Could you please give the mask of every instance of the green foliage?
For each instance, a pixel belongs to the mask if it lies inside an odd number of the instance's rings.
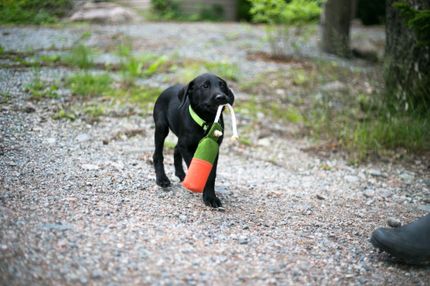
[[[36,100],[40,100],[44,98],[57,98],[59,97],[58,92],[58,86],[54,84],[50,85],[40,79],[40,72],[37,68],[34,73],[34,77],[33,81],[25,86],[25,90],[31,94],[31,99]]]
[[[151,6],[153,14],[149,15],[151,19],[158,20],[164,20],[187,21],[218,21],[223,20],[224,16],[224,10],[222,6],[218,4],[214,4],[210,5],[204,4],[200,5],[199,13],[189,14],[182,11],[179,4],[180,0],[151,0]]]
[[[239,71],[238,66],[229,62],[221,61],[219,62],[206,62],[204,63],[204,67],[210,72],[220,76],[221,77],[225,79],[236,81],[239,77]]]
[[[95,120],[104,115],[105,113],[105,111],[103,107],[99,105],[92,104],[87,106],[83,109],[83,112],[92,119]]]
[[[254,22],[260,22],[270,24],[267,28],[267,39],[271,47],[272,54],[276,56],[285,56],[288,52],[290,46],[298,53],[302,45],[309,38],[311,31],[308,24],[316,22],[319,18],[321,11],[321,1],[313,0],[293,0],[289,1],[281,0],[249,0],[253,6],[250,11]],[[292,27],[294,27],[294,34],[292,34]]]
[[[82,69],[88,69],[95,66],[94,57],[97,51],[82,42],[90,37],[90,33],[85,32],[66,54],[47,54],[36,56],[36,59],[34,61],[36,65],[41,64],[55,65],[55,64],[68,66],[69,67],[74,67]]]
[[[65,64],[83,69],[87,69],[94,65],[93,58],[94,60],[94,54],[95,54],[94,50],[87,46],[81,43],[77,43],[79,44],[74,45],[71,50],[70,53],[65,56],[62,60]]]
[[[240,78],[240,71],[237,65],[224,61],[216,62],[194,61],[184,62],[184,68],[180,69],[178,81],[183,82],[188,82],[190,81],[199,75],[203,73],[209,72],[217,75],[227,80],[231,80],[236,81]]]
[[[57,22],[59,17],[63,17],[72,8],[73,0],[2,0],[0,3],[0,23],[27,24],[44,24]]]
[[[387,149],[392,149],[403,148],[407,150],[416,152],[429,150],[430,134],[430,114],[423,116],[417,116],[416,114],[399,112],[395,113],[387,113],[378,113],[370,120],[364,122],[360,122],[345,136],[350,136],[349,141],[344,142],[349,149],[357,150],[357,159],[363,159],[372,152],[377,153]]]
[[[176,143],[169,140],[165,140],[164,144],[164,148],[167,150],[174,150],[174,149],[176,145]]]
[[[297,65],[291,72],[286,71],[268,72],[257,75],[251,80],[238,83],[241,91],[253,95],[236,102],[236,111],[243,117],[251,120],[250,125],[257,124],[262,116],[273,120],[298,126],[297,135],[308,134],[318,140],[325,141],[345,151],[352,162],[359,162],[376,156],[387,156],[400,149],[410,152],[430,151],[430,114],[429,110],[423,113],[407,110],[395,110],[390,102],[386,102],[379,87],[379,70],[375,74],[337,64],[335,61],[307,61]]]
[[[412,6],[405,2],[400,1],[393,4],[394,8],[400,11],[401,16],[406,20],[406,25],[412,30],[413,30],[417,37],[417,41],[420,45],[424,45],[429,46],[430,44],[430,9],[422,10],[418,10],[412,7]]]
[[[11,97],[10,93],[6,92],[0,92],[0,104],[4,104],[8,103]]]
[[[76,120],[76,116],[73,112],[67,111],[63,109],[60,109],[59,111],[55,113],[52,117],[54,120],[61,120],[63,119],[72,121]]]
[[[142,111],[147,112],[151,111],[157,97],[160,95],[161,91],[159,88],[155,88],[147,86],[132,86],[130,87],[110,90],[106,95],[112,98],[120,103],[129,103],[134,106],[138,106]]]
[[[157,16],[159,18],[165,20],[181,19],[183,16],[180,10],[178,2],[174,0],[151,0],[151,7],[153,11]]]
[[[56,54],[47,54],[49,55],[44,54],[39,56],[38,60],[43,63],[57,63],[61,61],[61,56]]]
[[[272,24],[295,25],[309,23],[317,21],[321,12],[320,1],[312,0],[293,0],[289,1],[281,0],[249,0],[252,5],[251,12],[254,21]]]
[[[86,97],[93,96],[98,96],[105,95],[111,88],[112,81],[111,77],[107,74],[91,74],[87,72],[82,73],[74,74],[67,78],[66,82],[66,86],[71,90],[73,94]]]
[[[214,4],[210,6],[204,5],[200,8],[200,11],[197,16],[197,21],[201,20],[204,21],[220,21],[224,19],[224,11],[223,7],[219,4]]]
[[[407,111],[397,111],[392,109],[387,103],[382,101],[383,97],[379,94],[367,95],[362,94],[353,98],[349,96],[345,98],[349,105],[342,108],[336,108],[339,103],[335,104],[332,96],[326,93],[321,101],[315,101],[310,112],[306,114],[305,121],[308,128],[313,135],[318,138],[327,138],[334,140],[350,154],[351,161],[355,162],[359,162],[369,157],[369,155],[383,155],[388,150],[394,150],[402,148],[408,151],[415,152],[426,151],[430,150],[430,113],[423,114]]]
[[[251,4],[249,0],[237,0],[237,17],[239,21],[245,21],[250,22],[252,19],[251,12],[250,14]]]
[[[161,56],[155,59],[156,60],[143,71],[143,75],[148,76],[148,77],[151,76],[157,72],[168,60],[167,56],[163,55],[165,56]]]
[[[134,55],[132,52],[132,44],[129,40],[119,46],[117,50],[117,54],[120,58],[120,71],[122,75],[122,80],[125,85],[133,85],[138,77],[150,77],[164,67],[168,66],[168,57],[164,55],[163,56],[159,56],[152,54]]]

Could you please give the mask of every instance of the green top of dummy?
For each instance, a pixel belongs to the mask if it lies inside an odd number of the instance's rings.
[[[208,133],[199,143],[196,151],[193,157],[203,160],[207,161],[213,164],[216,158],[218,153],[219,147],[218,141],[219,137],[214,136],[215,129],[216,130],[218,130],[222,132],[223,129],[219,123],[213,123]]]

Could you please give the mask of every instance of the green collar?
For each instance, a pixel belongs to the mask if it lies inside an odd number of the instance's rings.
[[[189,106],[189,112],[193,120],[201,127],[206,131],[208,127],[207,121],[206,123],[192,108],[190,104]]]

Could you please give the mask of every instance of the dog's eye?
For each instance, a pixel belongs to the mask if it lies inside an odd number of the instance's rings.
[[[221,82],[219,83],[221,87],[225,87],[226,85],[223,81],[219,81]]]
[[[208,83],[204,83],[203,86],[203,88],[209,88],[209,84]]]

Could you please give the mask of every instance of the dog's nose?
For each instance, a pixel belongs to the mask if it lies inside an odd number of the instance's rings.
[[[215,100],[218,102],[227,102],[227,99],[226,95],[222,94],[218,94],[215,96]]]

